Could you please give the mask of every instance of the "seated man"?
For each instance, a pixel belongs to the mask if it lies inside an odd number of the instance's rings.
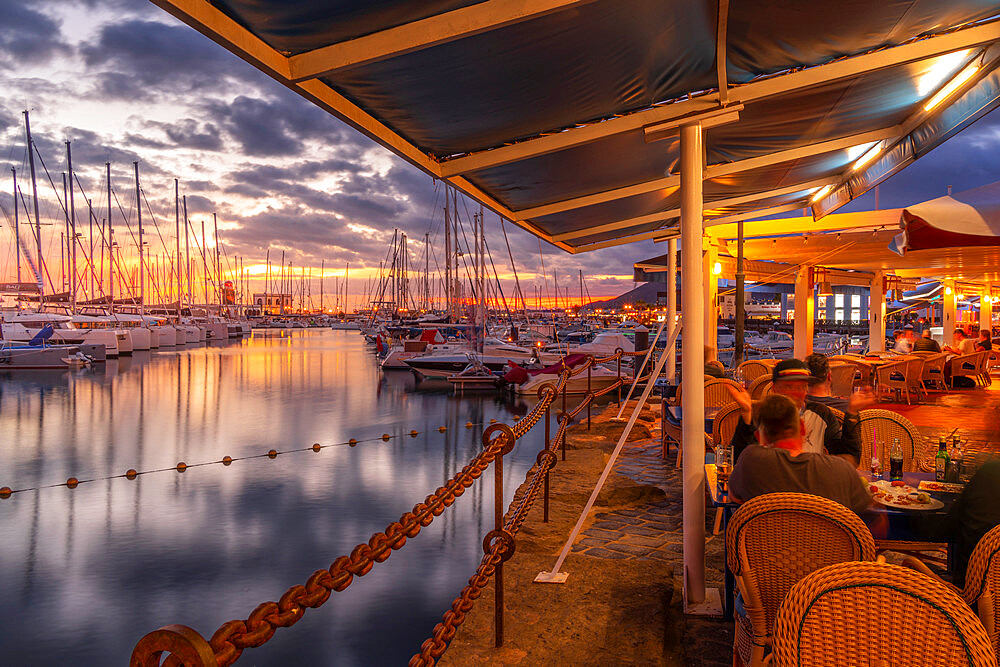
[[[966,570],[972,551],[982,537],[1000,522],[1000,459],[993,459],[983,464],[963,490],[956,503],[949,512],[949,524],[952,528],[956,543],[954,551],[954,583],[960,587],[964,586]]]
[[[961,328],[956,328],[954,332],[954,346],[945,346],[944,350],[957,355],[966,355],[975,353],[975,341],[967,337],[965,331]]]
[[[725,369],[721,362],[716,359],[716,351],[712,346],[706,345],[704,348],[704,374],[721,379],[725,379]]]
[[[838,502],[856,512],[864,511],[871,503],[871,498],[855,469],[841,458],[820,453],[803,452],[805,427],[795,403],[788,397],[773,394],[766,397],[757,407],[757,437],[760,444],[747,447],[733,468],[729,481],[731,497],[739,503],[763,494],[781,492],[793,492],[817,495]]]
[[[810,373],[805,363],[796,359],[778,361],[774,368],[772,393],[789,397],[800,411],[805,427],[803,451],[811,453],[823,453],[843,456],[856,467],[860,464],[861,445],[858,430],[857,412],[873,403],[869,393],[855,393],[850,397],[842,426],[827,405],[806,399]],[[741,409],[741,418],[736,427],[732,440],[733,454],[736,461],[745,447],[756,443],[755,427],[753,420],[751,399],[747,391],[727,387]]]
[[[939,343],[931,337],[931,333],[929,328],[925,328],[921,333],[921,337],[914,343],[913,351],[918,352],[922,352],[927,351],[941,353],[941,347]]]
[[[813,353],[806,357],[806,363],[810,372],[810,376],[806,399],[808,401],[820,403],[839,410],[846,413],[848,409],[848,399],[833,396],[831,385],[832,379],[828,357],[821,353]]]
[[[981,329],[979,332],[979,338],[975,345],[975,349],[977,352],[988,351],[992,351],[992,343],[989,329]]]

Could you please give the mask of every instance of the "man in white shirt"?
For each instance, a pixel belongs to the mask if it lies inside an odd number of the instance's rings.
[[[954,346],[945,346],[945,351],[951,352],[958,355],[966,355],[975,353],[975,340],[967,337],[965,332],[961,327],[954,330]]]

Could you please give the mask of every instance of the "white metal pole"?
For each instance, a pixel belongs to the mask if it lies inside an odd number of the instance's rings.
[[[684,589],[686,605],[701,603],[705,600],[705,488],[704,459],[705,435],[703,346],[705,338],[704,323],[702,235],[703,231],[703,138],[700,122],[680,127],[681,159],[681,239],[683,326],[682,364],[683,400],[682,413],[683,481]]]
[[[676,237],[667,240],[667,321],[672,328],[676,322],[677,306],[676,276],[677,270],[676,254],[677,246]],[[669,382],[673,382],[676,375],[676,353],[672,346],[666,362],[666,376]]]
[[[885,352],[885,341],[886,325],[885,320],[886,312],[884,282],[884,271],[876,271],[871,278],[870,289],[869,318],[869,352]]]

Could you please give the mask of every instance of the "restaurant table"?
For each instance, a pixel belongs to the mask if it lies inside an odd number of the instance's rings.
[[[937,510],[922,510],[893,508],[873,502],[872,507],[859,515],[872,532],[875,541],[895,541],[943,543],[948,545],[948,571],[952,569],[954,546],[954,539],[948,519],[948,512],[957,500],[959,493],[927,492],[930,496],[944,503],[943,507]],[[719,496],[715,463],[705,464],[706,482],[713,505],[722,510],[722,535],[724,539],[729,520],[739,504]],[[728,555],[725,550],[728,544],[724,543],[724,588],[723,602],[724,618],[732,621],[735,595],[735,578],[728,565]],[[916,488],[920,481],[934,481],[934,473],[906,472],[903,476],[903,482]],[[858,472],[867,485],[872,481],[871,473]]]
[[[705,432],[710,435],[712,434],[715,415],[719,412],[720,408],[715,406],[705,407]],[[675,406],[665,405],[667,418],[675,424],[680,425],[682,417],[682,406]]]

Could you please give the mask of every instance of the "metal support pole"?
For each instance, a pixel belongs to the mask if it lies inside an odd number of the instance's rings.
[[[885,343],[886,325],[885,320],[886,312],[884,271],[875,271],[871,279],[870,288],[869,321],[869,352],[885,352]],[[946,328],[945,335],[947,340],[948,333]],[[948,295],[945,295],[945,302],[947,302]]]
[[[591,430],[591,409],[593,397],[592,394],[592,366],[588,366],[587,373],[588,373],[587,382],[587,427],[588,431]]]
[[[502,561],[496,565],[495,574],[495,615],[494,619],[495,633],[495,647],[500,648],[503,643],[503,565]],[[494,501],[495,531],[501,531],[503,527],[503,453],[498,454],[494,463]]]
[[[667,320],[668,324],[667,331],[671,331],[676,324],[677,306],[677,241],[674,237],[667,240],[667,293],[668,297],[667,306]],[[672,346],[666,361],[666,377],[671,383],[676,379],[676,352]]]
[[[737,261],[735,279],[736,284],[735,307],[735,347],[733,363],[734,368],[738,367],[744,357],[745,333],[744,329],[745,321],[745,302],[744,245],[744,224],[741,219],[737,224]]]
[[[549,476],[547,471],[545,478],[544,499],[543,522],[548,523],[549,505]],[[548,451],[550,444],[550,408],[547,406],[545,413],[544,440],[544,449]]]
[[[618,385],[617,390],[618,397],[617,402],[619,406],[621,406],[622,400],[621,364],[621,355],[619,354],[616,360]]]
[[[683,485],[684,589],[686,606],[703,602],[705,598],[705,547],[704,414],[703,347],[705,336],[702,236],[703,232],[703,140],[700,122],[680,127],[681,160],[681,236],[683,327],[685,343],[682,347],[682,361],[683,403],[682,407]]]

